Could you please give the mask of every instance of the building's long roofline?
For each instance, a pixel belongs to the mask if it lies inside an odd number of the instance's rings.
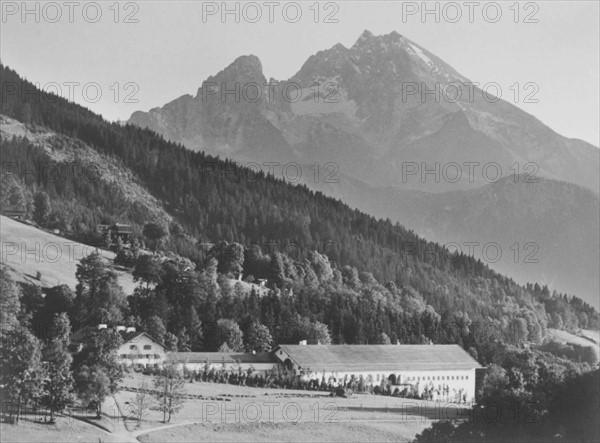
[[[271,363],[277,363],[276,357],[270,352],[260,352],[255,354],[251,353],[229,352],[171,352],[167,354],[169,360],[179,363],[204,363],[215,364],[226,363],[230,364],[235,363],[252,363],[256,364]]]
[[[349,372],[353,371],[368,372],[394,370],[417,371],[442,370],[463,370],[478,369],[482,367],[474,358],[458,345],[449,345],[279,345],[273,351],[283,350],[299,367],[313,372],[320,371],[328,371]]]

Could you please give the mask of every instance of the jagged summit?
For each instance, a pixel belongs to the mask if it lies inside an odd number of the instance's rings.
[[[237,58],[228,66],[222,71],[213,77],[211,78],[221,78],[225,81],[255,80],[264,78],[262,64],[259,58],[254,55],[244,55]]]
[[[262,71],[262,64],[260,60],[256,55],[251,54],[249,55],[238,56],[230,66],[230,67],[235,66],[247,67],[255,69]]]
[[[351,49],[358,49],[370,47],[376,45],[383,43],[393,43],[399,45],[406,41],[406,38],[402,36],[402,35],[395,31],[391,31],[390,33],[381,35],[375,35],[371,32],[369,30],[365,30],[354,44]]]
[[[362,41],[367,40],[374,37],[374,34],[368,30],[366,29],[365,29],[358,39],[358,41]]]
[[[263,71],[262,64],[260,60],[257,56],[253,55],[245,55],[239,57],[232,62],[224,71],[234,71],[237,75],[246,76],[263,76]]]
[[[252,55],[244,55],[237,58],[229,65],[224,69],[215,75],[208,78],[198,90],[197,97],[201,97],[203,88],[207,84],[214,84],[219,85],[226,84],[233,85],[237,83],[241,84],[254,83],[261,85],[266,82],[263,72],[261,60],[256,56]]]
[[[257,101],[235,99],[235,94],[226,94],[226,100],[212,89],[206,98],[199,93],[195,100],[184,97],[168,104],[162,112],[158,109],[149,114],[137,113],[131,119],[132,123],[147,126],[192,148],[241,153],[239,157],[263,159],[292,152],[303,159],[317,157],[324,162],[336,160],[353,176],[375,186],[410,186],[400,180],[397,167],[406,161],[419,162],[426,159],[460,162],[495,162],[506,167],[526,159],[539,165],[540,173],[597,190],[598,150],[584,143],[564,139],[527,114],[508,102],[488,103],[481,94],[462,93],[460,101],[447,100],[435,89],[451,82],[469,81],[440,58],[395,30],[380,36],[366,29],[350,49],[338,43],[309,57],[298,72],[288,80],[280,79],[281,89],[262,88]],[[266,83],[260,59],[254,55],[245,55],[237,58],[222,71],[206,80],[217,84],[216,89],[231,91],[235,84]],[[446,183],[414,183],[415,187],[445,191]],[[435,93],[421,94],[414,89],[414,85]],[[465,188],[477,186],[475,182],[467,182]],[[407,92],[407,85],[413,85],[413,90]],[[248,88],[245,93],[257,93]]]

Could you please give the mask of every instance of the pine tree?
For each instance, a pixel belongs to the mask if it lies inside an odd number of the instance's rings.
[[[52,210],[49,195],[42,191],[35,194],[34,199],[34,212],[33,217],[35,222],[42,226],[46,226],[48,223],[51,210]]]

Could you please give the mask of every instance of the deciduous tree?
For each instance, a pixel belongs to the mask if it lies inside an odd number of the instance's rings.
[[[154,378],[154,384],[156,392],[155,395],[158,405],[159,410],[163,412],[163,422],[170,422],[172,416],[180,411],[183,406],[183,400],[182,396],[185,381],[177,368],[172,362],[168,362],[163,366],[162,373]]]
[[[56,411],[60,411],[72,401],[73,383],[73,376],[71,367],[72,361],[72,357],[68,350],[68,346],[70,341],[70,324],[66,313],[55,314],[48,329],[43,351],[43,360],[46,371],[46,379],[44,385],[44,394],[42,400],[45,405],[49,407],[50,411],[50,421],[54,423],[54,416]]]
[[[271,350],[273,340],[269,330],[266,326],[261,324],[257,322],[253,322],[248,328],[244,336],[246,341],[246,350],[249,352],[254,351],[259,352],[263,352]]]

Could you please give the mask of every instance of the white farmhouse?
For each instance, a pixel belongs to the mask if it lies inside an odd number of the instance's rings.
[[[162,365],[167,355],[165,345],[155,339],[145,332],[137,332],[131,329],[120,332],[123,339],[123,343],[120,347],[117,352],[120,362],[127,366],[140,365],[144,367],[158,367]]]
[[[122,337],[123,343],[116,352],[119,360],[124,366],[160,367],[165,360],[167,352],[165,345],[145,332],[136,332],[134,327],[116,326],[115,329]],[[95,326],[87,326],[78,330],[73,334],[69,348],[72,353],[79,353],[89,343],[91,334],[98,330],[108,329],[107,325],[102,324]]]

